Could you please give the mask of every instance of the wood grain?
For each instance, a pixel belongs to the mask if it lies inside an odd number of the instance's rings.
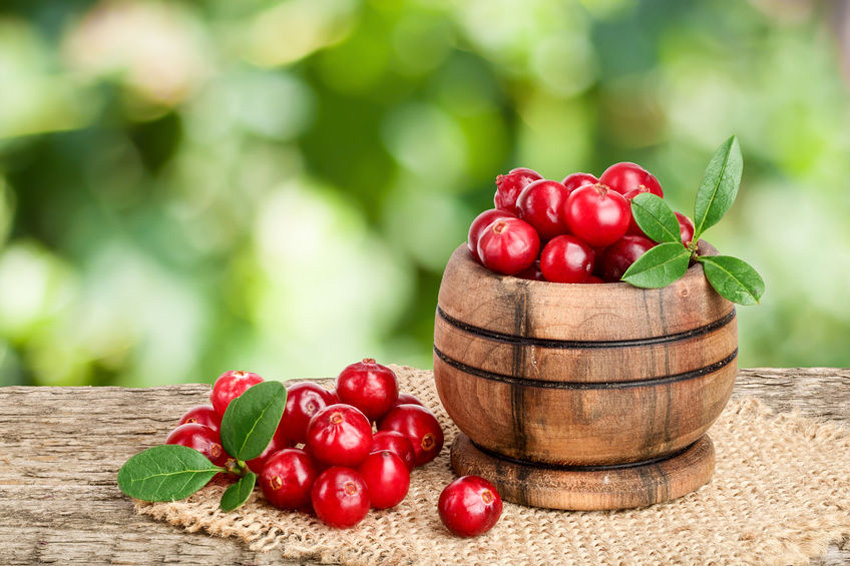
[[[572,510],[605,510],[643,507],[681,497],[706,484],[712,476],[715,465],[715,450],[708,435],[703,436],[682,452],[668,459],[615,470],[561,470],[507,461],[497,456],[483,452],[464,435],[459,433],[452,445],[451,460],[453,469],[457,475],[480,475],[496,485],[503,500],[517,502],[530,506]]]
[[[278,553],[256,554],[235,540],[213,538],[201,533],[190,534],[133,513],[132,503],[120,493],[114,481],[118,469],[129,456],[161,441],[186,409],[206,402],[209,390],[207,385],[181,385],[146,389],[0,387],[0,562],[11,566],[53,563],[87,565],[116,564],[220,564],[225,565],[318,564],[283,560]],[[797,409],[807,416],[821,417],[850,426],[850,370],[827,368],[784,369],[740,369],[733,396],[755,396],[778,411]],[[832,545],[825,556],[811,562],[816,566],[850,565],[850,538],[841,545]]]
[[[459,428],[475,442],[485,448],[512,458],[563,465],[589,466],[625,463],[648,460],[678,451],[702,436],[721,413],[731,394],[735,371],[734,363],[707,374],[675,381],[636,387],[584,389],[539,387],[527,381],[503,382],[477,376],[457,369],[435,357],[435,370],[438,393],[452,418]]]
[[[711,290],[703,274],[701,266],[696,264],[679,280],[661,289],[641,290],[626,283],[590,284],[569,284],[534,281],[499,275],[488,270],[473,260],[465,244],[457,248],[447,263],[438,297],[438,303],[449,316],[473,326],[505,334],[543,339],[600,341],[657,337],[691,330],[711,321],[722,319],[735,307]],[[617,310],[609,308],[612,303],[618,304]],[[695,302],[694,297],[708,297]],[[643,313],[639,319],[635,313]]]
[[[526,341],[519,344],[523,351],[524,363],[514,367],[518,344],[502,338],[483,336],[452,324],[438,313],[435,320],[435,343],[446,356],[482,370],[499,373],[510,367],[514,376],[527,379],[557,382],[569,375],[573,381],[598,382],[620,382],[674,375],[714,364],[722,360],[737,348],[737,326],[734,318],[710,331],[671,342],[661,341],[635,345],[617,345],[595,348],[591,351],[581,345],[535,343]]]
[[[733,304],[719,296],[708,283],[699,266],[694,266],[682,279],[662,289],[642,289],[620,284],[589,285],[548,283],[498,275],[485,269],[461,245],[450,258],[441,282],[435,323],[434,372],[440,400],[459,429],[477,446],[515,460],[569,466],[599,466],[640,462],[672,454],[694,443],[716,420],[731,395],[736,370],[737,322]],[[515,502],[542,501],[532,484],[522,492],[529,497]],[[608,508],[609,503],[600,501],[600,508]]]

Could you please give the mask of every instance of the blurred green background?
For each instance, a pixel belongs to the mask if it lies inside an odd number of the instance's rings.
[[[713,150],[733,132],[740,136],[746,169],[739,198],[730,215],[706,236],[722,250],[752,262],[768,282],[762,306],[740,309],[740,366],[850,366],[850,99],[841,56],[850,52],[847,2],[595,1],[210,0],[193,2],[1,0],[0,5],[0,384],[116,384],[133,386],[211,381],[225,369],[247,369],[271,378],[334,376],[346,364],[371,355],[380,361],[430,367],[433,317],[442,269],[476,213],[491,206],[495,175],[525,165],[557,180],[576,170],[599,173],[613,161],[637,161],[655,173],[674,207],[691,214],[694,193]]]

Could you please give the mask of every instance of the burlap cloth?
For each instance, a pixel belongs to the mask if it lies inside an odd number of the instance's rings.
[[[710,432],[717,450],[717,469],[710,484],[676,501],[641,509],[612,512],[567,512],[537,509],[505,503],[501,520],[489,533],[469,540],[451,536],[438,519],[437,502],[441,489],[455,477],[450,468],[448,446],[457,431],[440,405],[431,372],[396,366],[402,390],[417,396],[437,414],[446,433],[447,445],[438,459],[414,471],[409,496],[395,510],[371,511],[362,523],[350,530],[332,530],[306,514],[280,511],[266,504],[258,489],[244,507],[227,514],[217,509],[223,486],[211,485],[187,500],[169,503],[136,503],[136,511],[194,532],[201,530],[213,535],[239,538],[255,551],[279,551],[285,558],[358,565],[387,564],[541,564],[804,564],[850,534],[850,429],[818,422],[793,414],[773,414],[753,398],[730,403]]]

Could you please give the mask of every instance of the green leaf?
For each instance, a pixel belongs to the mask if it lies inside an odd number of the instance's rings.
[[[227,512],[234,510],[244,504],[250,496],[254,488],[256,480],[256,475],[249,471],[246,475],[241,478],[235,483],[228,487],[222,496],[220,503],[221,510]]]
[[[163,445],[150,448],[133,456],[121,467],[117,478],[119,487],[123,493],[131,497],[147,501],[169,501],[183,499],[194,493],[206,485],[215,474],[226,470],[216,466],[198,451],[184,446],[176,445]]]
[[[621,279],[637,287],[648,288],[657,288],[666,286],[683,276],[688,268],[690,252],[679,242],[668,242],[660,244],[650,249],[629,267]]]
[[[667,242],[676,242],[681,243],[681,236],[679,224],[675,214],[661,198],[651,193],[643,193],[633,197],[631,205],[632,214],[637,224],[649,238],[658,243]]]
[[[758,304],[765,290],[765,284],[762,278],[754,268],[742,260],[729,256],[702,256],[697,259],[702,263],[706,277],[710,283],[719,294],[728,300],[743,305],[751,305]]]
[[[740,183],[743,169],[743,160],[736,136],[732,136],[719,147],[707,166],[696,197],[694,222],[695,226],[694,241],[698,241],[704,231],[718,222],[731,207],[736,197]]]
[[[221,430],[222,443],[227,453],[238,460],[246,461],[258,457],[269,444],[282,417],[286,400],[286,388],[278,381],[267,381],[255,385],[248,389],[239,397],[231,401],[222,419]]]

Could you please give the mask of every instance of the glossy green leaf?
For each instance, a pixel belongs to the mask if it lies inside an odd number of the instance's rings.
[[[707,228],[716,224],[731,207],[736,197],[740,183],[743,169],[743,160],[739,144],[736,136],[732,136],[717,149],[706,169],[696,196],[694,221],[695,225],[694,241],[698,241],[700,237]]]
[[[658,243],[667,242],[681,242],[681,236],[679,224],[674,212],[660,197],[651,193],[642,193],[633,198],[631,204],[632,215],[637,224],[649,238]]]
[[[742,260],[729,256],[705,256],[697,259],[702,263],[705,275],[709,282],[719,294],[728,300],[743,305],[753,305],[758,304],[765,290],[765,284],[762,278],[754,268]]]
[[[246,475],[241,478],[235,483],[228,487],[222,496],[220,503],[221,509],[226,512],[234,510],[244,504],[250,496],[253,491],[256,481],[256,475],[249,471]]]
[[[687,270],[691,253],[679,241],[659,244],[649,250],[630,266],[621,279],[637,287],[648,288],[657,288],[666,286],[682,277]]]
[[[239,397],[231,401],[222,419],[221,430],[222,443],[227,453],[239,460],[246,461],[258,457],[271,441],[283,414],[286,400],[286,388],[278,381],[267,381],[255,385],[248,389]]]
[[[122,492],[131,497],[147,501],[169,501],[183,499],[194,493],[206,485],[215,474],[226,470],[216,466],[197,450],[178,445],[163,445],[153,447],[131,457],[121,468],[118,474],[118,485]]]

